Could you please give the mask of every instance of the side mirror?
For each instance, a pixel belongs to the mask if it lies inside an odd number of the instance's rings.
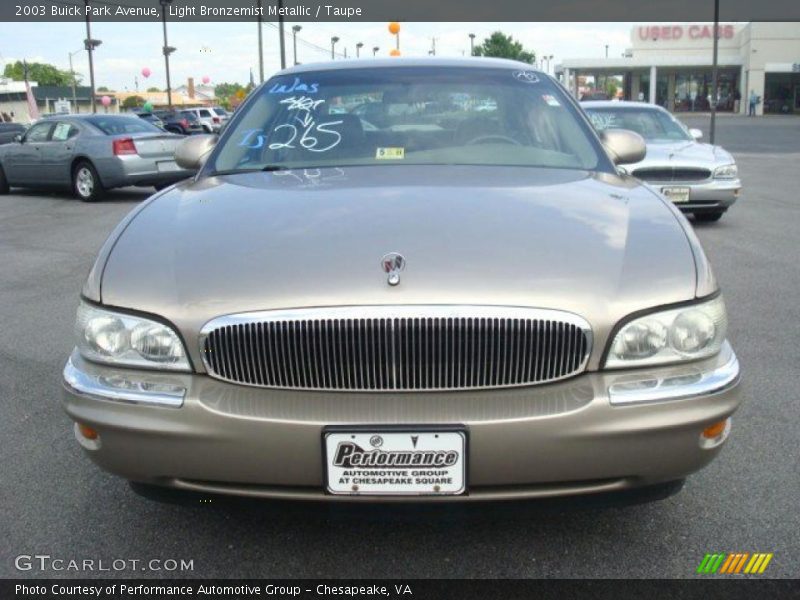
[[[646,152],[646,147],[645,140],[638,134],[632,131],[621,129],[608,129],[601,132],[600,137],[605,148],[610,155],[615,165],[638,163],[645,158]]]
[[[217,142],[218,136],[213,134],[198,135],[188,136],[179,143],[174,154],[176,162],[180,167],[189,170],[197,170],[201,168]]]
[[[22,143],[22,134],[17,134],[13,136],[13,141],[17,143]]]
[[[699,140],[703,137],[703,133],[702,130],[696,128],[692,128],[688,130],[690,134],[695,140]]]

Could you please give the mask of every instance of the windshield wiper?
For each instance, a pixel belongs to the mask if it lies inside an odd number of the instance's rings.
[[[290,168],[282,165],[267,165],[262,168],[243,168],[213,171],[208,176],[219,176],[237,174],[247,173],[268,172],[284,170],[290,170]]]

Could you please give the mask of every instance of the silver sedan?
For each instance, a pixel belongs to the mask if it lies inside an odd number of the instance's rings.
[[[634,131],[645,138],[647,146],[646,157],[641,161],[625,167],[624,171],[648,184],[678,206],[683,212],[692,213],[697,221],[717,221],[738,198],[742,187],[735,161],[729,153],[719,146],[701,143],[702,132],[697,129],[689,129],[667,111],[659,106],[635,102],[593,101],[581,103],[598,132],[610,128],[621,128]]]
[[[165,132],[134,116],[93,114],[95,115],[66,115],[46,118],[36,123],[23,135],[17,136],[12,143],[0,146],[0,194],[9,192],[10,187],[37,187],[70,188],[77,197],[85,201],[99,200],[108,189],[130,185],[164,187],[193,175],[194,171],[188,171],[179,167],[173,158],[174,150],[183,137]]]

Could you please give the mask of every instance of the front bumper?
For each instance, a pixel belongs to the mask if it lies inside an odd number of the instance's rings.
[[[89,363],[74,352],[64,371],[64,408],[76,424],[76,436],[89,455],[102,468],[131,480],[197,491],[267,497],[320,500],[401,500],[397,497],[331,496],[324,493],[321,433],[327,425],[458,425],[469,433],[468,495],[460,496],[403,498],[430,501],[486,500],[578,494],[618,490],[679,479],[707,465],[720,450],[721,444],[703,446],[701,432],[708,426],[728,418],[739,407],[739,365],[727,343],[717,357],[688,365],[624,371],[590,372],[559,383],[515,389],[447,393],[327,393],[264,389],[228,384],[200,374],[169,374],[107,367]],[[77,423],[94,428],[100,436],[88,441],[79,433]]]
[[[740,179],[711,179],[700,182],[647,182],[648,185],[660,193],[664,187],[688,187],[690,190],[688,202],[675,202],[676,207],[685,212],[712,212],[725,211],[733,205],[739,197],[742,187]]]

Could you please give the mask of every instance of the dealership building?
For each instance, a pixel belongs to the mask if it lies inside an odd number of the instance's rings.
[[[712,98],[712,54],[714,25],[706,23],[682,23],[678,24],[642,24],[632,27],[631,46],[619,57],[564,60],[555,66],[555,73],[568,89],[578,98],[591,89],[605,90],[607,81],[613,80],[620,87],[619,96],[628,100],[640,100],[658,104],[672,111],[709,111]],[[756,114],[800,114],[800,22],[753,22],[749,23],[720,23],[718,30],[718,90],[717,107],[718,111],[748,113],[747,100],[752,89],[760,99]]]

